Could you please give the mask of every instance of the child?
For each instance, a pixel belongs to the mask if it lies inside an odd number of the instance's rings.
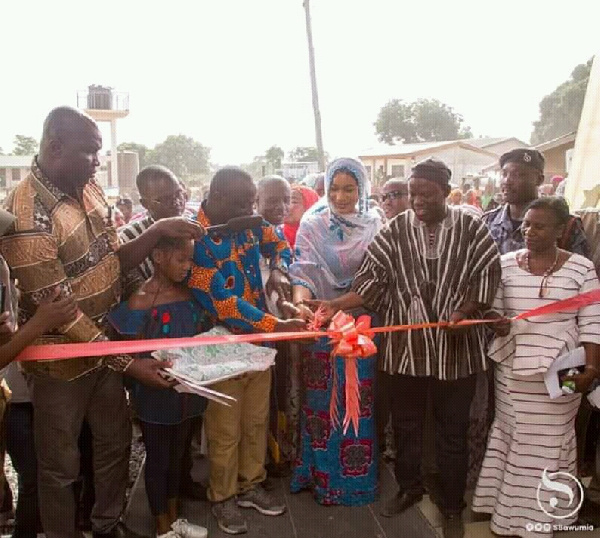
[[[193,418],[201,414],[206,406],[206,399],[196,395],[179,393],[172,389],[160,389],[149,387],[133,381],[130,388],[130,396],[140,422],[146,451],[145,484],[151,510],[156,519],[157,538],[203,538],[207,536],[207,529],[178,518],[178,501],[185,448],[189,444],[192,433]],[[154,265],[154,273],[126,303],[122,303],[109,314],[109,321],[121,336],[132,338],[164,338],[193,336],[208,329],[206,318],[200,305],[193,300],[191,293],[184,282],[191,267],[194,245],[193,240],[162,238],[150,254]]]

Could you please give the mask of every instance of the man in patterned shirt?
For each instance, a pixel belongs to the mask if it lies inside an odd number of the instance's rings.
[[[281,515],[286,507],[274,500],[260,485],[266,478],[265,465],[271,370],[241,376],[215,384],[213,389],[234,397],[237,401],[229,407],[209,402],[205,417],[210,467],[208,498],[213,503],[212,510],[222,530],[232,535],[247,532],[247,525],[237,506],[254,508],[266,515]],[[286,270],[291,258],[289,245],[277,235],[274,227],[263,220],[262,225],[256,229],[216,236],[207,235],[196,242],[192,272],[189,283],[196,298],[210,314],[230,328],[239,332],[266,332],[302,330],[305,326],[304,321],[295,319],[281,320],[266,312],[265,296],[259,265],[260,255],[270,260],[271,275],[265,287],[268,294],[273,289],[285,297],[289,292],[290,286]],[[205,227],[226,223],[232,218],[252,215],[256,196],[256,188],[250,176],[241,169],[231,167],[219,170],[212,179],[208,198],[199,209],[198,222]]]
[[[20,317],[26,322],[33,314],[37,306],[59,287],[63,297],[75,296],[80,311],[74,321],[41,338],[37,343],[91,342],[105,340],[103,321],[106,314],[120,299],[120,273],[135,267],[145,258],[160,238],[166,235],[198,238],[204,232],[199,225],[180,219],[167,219],[157,223],[135,240],[120,248],[115,227],[108,223],[109,213],[103,191],[93,180],[102,143],[101,135],[94,119],[71,107],[60,107],[51,111],[44,124],[39,154],[33,161],[30,173],[10,194],[5,205],[17,218],[0,245],[1,252],[19,283],[21,291]],[[163,363],[121,356],[38,361],[25,363],[34,411],[34,429],[38,466],[40,511],[46,538],[83,538],[75,525],[75,501],[72,488],[79,474],[79,451],[77,445],[83,419],[87,420],[93,433],[95,504],[91,515],[94,538],[122,536],[123,530],[118,523],[125,499],[131,431],[120,371],[159,388],[171,386],[158,374]]]

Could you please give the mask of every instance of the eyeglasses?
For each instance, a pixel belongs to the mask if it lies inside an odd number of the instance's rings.
[[[408,196],[408,193],[404,191],[391,191],[391,192],[384,194],[383,193],[380,197],[382,203],[389,199],[392,200],[404,197],[404,196]]]
[[[184,202],[187,194],[183,191],[178,191],[174,193],[174,194],[153,199],[150,200],[159,205],[168,206],[172,206],[180,202]]]

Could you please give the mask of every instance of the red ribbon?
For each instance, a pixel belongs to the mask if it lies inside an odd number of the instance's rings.
[[[400,325],[372,328],[361,317],[354,328],[348,327],[343,323],[330,327],[328,331],[313,330],[305,332],[263,333],[236,335],[203,336],[184,338],[173,338],[150,340],[112,341],[37,345],[26,348],[18,357],[18,361],[39,360],[57,360],[98,356],[138,353],[164,349],[233,343],[251,343],[309,339],[328,336],[338,343],[343,343],[341,350],[351,349],[353,353],[368,342],[358,336],[363,336],[371,338],[371,334],[389,332],[448,327],[451,323],[445,322]],[[567,299],[554,302],[528,311],[516,316],[514,320],[578,309],[600,301],[600,288]],[[495,320],[465,320],[453,325],[464,326],[491,323]],[[345,331],[346,339],[341,337],[342,331]]]
[[[376,353],[377,349],[372,339],[374,334],[371,330],[371,316],[364,315],[355,320],[352,316],[340,311],[333,316],[328,333],[334,333],[331,337],[334,347],[331,355],[333,376],[332,383],[332,392],[330,402],[330,417],[334,426],[339,426],[338,402],[337,393],[337,370],[335,366],[335,356],[342,356],[345,360],[345,414],[343,422],[343,431],[345,435],[350,424],[354,427],[355,434],[358,435],[360,412],[360,398],[357,359],[370,357]]]
[[[233,343],[251,343],[309,339],[327,336],[331,339],[334,346],[331,357],[340,356],[345,357],[345,414],[343,422],[343,430],[345,434],[351,423],[357,435],[360,415],[360,398],[357,359],[369,357],[376,353],[377,349],[372,339],[375,333],[442,328],[450,326],[450,322],[425,323],[371,328],[371,320],[369,316],[361,316],[355,321],[353,317],[340,311],[333,318],[327,331],[319,330],[323,312],[319,311],[309,332],[266,333],[239,335],[202,336],[189,338],[172,338],[152,340],[112,341],[89,343],[53,344],[27,347],[16,360],[22,361],[35,360],[58,360],[96,356],[138,353],[164,349]],[[525,312],[513,318],[515,320],[579,309],[600,301],[600,288],[563,300],[557,301]],[[335,426],[339,425],[336,370],[333,364],[333,383],[330,404],[330,417]],[[466,326],[495,322],[494,320],[465,320],[453,325]]]

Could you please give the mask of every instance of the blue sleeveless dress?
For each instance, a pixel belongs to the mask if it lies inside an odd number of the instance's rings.
[[[108,320],[121,337],[128,339],[137,338],[152,339],[190,337],[210,329],[207,316],[198,302],[193,301],[181,301],[159,305],[148,310],[131,310],[126,302],[122,303],[109,313]],[[161,389],[147,386],[127,377],[126,383],[133,406],[139,419],[148,423],[171,425],[180,423],[185,420],[202,414],[207,404],[206,399],[197,395],[179,393],[172,389]],[[140,354],[139,358],[151,358],[150,354]]]

